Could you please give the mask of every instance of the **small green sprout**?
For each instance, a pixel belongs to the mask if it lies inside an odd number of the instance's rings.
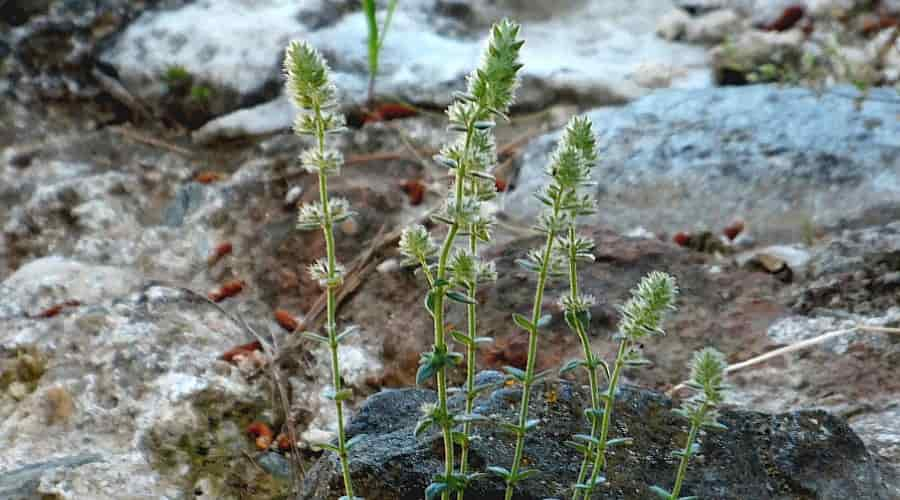
[[[203,85],[195,85],[191,87],[189,96],[190,100],[198,104],[203,105],[207,104],[213,95],[213,91],[210,87]]]
[[[193,78],[191,74],[184,66],[178,65],[169,65],[164,71],[162,75],[162,79],[170,88],[191,81]]]
[[[379,67],[379,61],[381,49],[390,26],[397,4],[397,0],[390,0],[386,10],[386,18],[380,30],[377,23],[376,14],[376,4],[375,0],[362,0],[362,5],[366,20],[368,29],[368,56],[369,70],[368,101],[370,104],[374,102],[375,86],[375,82]]]
[[[684,401],[681,408],[674,410],[675,413],[689,420],[691,427],[684,449],[673,453],[681,458],[673,490],[670,492],[656,485],[650,488],[659,498],[667,500],[686,500],[699,498],[694,496],[679,497],[688,464],[692,456],[698,452],[700,448],[696,441],[701,427],[716,430],[723,430],[728,428],[718,421],[718,407],[723,401],[723,393],[728,387],[724,381],[727,364],[723,355],[715,349],[707,348],[694,354],[691,366],[691,375],[687,387],[695,392],[693,396]]]
[[[330,69],[321,54],[308,43],[292,41],[287,48],[284,63],[287,93],[300,112],[295,122],[294,130],[297,135],[312,135],[315,139],[315,146],[301,155],[300,161],[306,170],[319,176],[319,202],[300,206],[297,227],[301,230],[322,230],[326,244],[326,256],[309,266],[309,273],[327,292],[325,336],[305,331],[304,336],[328,346],[331,356],[332,380],[333,388],[324,395],[336,405],[338,435],[337,445],[319,443],[317,447],[335,452],[339,458],[346,495],[341,498],[348,500],[362,500],[355,496],[350,474],[349,455],[354,441],[346,439],[344,425],[344,401],[353,396],[350,388],[342,388],[338,352],[339,342],[355,329],[348,329],[339,334],[336,325],[336,292],[343,282],[344,268],[335,259],[334,225],[354,215],[347,199],[329,199],[327,184],[328,176],[338,174],[344,157],[338,152],[327,148],[326,136],[344,130],[344,117],[334,111],[336,90],[330,79]]]

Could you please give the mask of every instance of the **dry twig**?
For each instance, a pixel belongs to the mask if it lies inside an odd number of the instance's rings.
[[[896,328],[862,325],[857,325],[848,329],[836,330],[777,349],[738,363],[730,365],[725,370],[726,373],[732,373],[761,363],[770,359],[805,349],[837,337],[860,331],[900,334],[900,328]],[[686,385],[687,381],[683,381],[671,389],[666,393],[670,396],[687,387]]]

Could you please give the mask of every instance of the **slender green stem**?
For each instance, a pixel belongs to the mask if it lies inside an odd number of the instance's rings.
[[[368,96],[368,103],[372,104],[374,97],[374,86],[379,64],[379,47],[380,49],[378,27],[376,17],[376,6],[374,0],[362,0],[362,5],[367,23],[368,29],[368,55],[369,71]]]
[[[584,493],[584,498],[590,498],[593,486],[606,464],[606,446],[618,382],[621,372],[624,366],[624,356],[629,346],[630,341],[626,338],[621,340],[617,353],[615,365],[608,385],[603,415],[598,448],[595,453],[592,473],[589,482],[590,486]]]
[[[435,350],[442,352],[447,350],[444,320],[444,298],[446,291],[446,287],[442,285],[438,289],[434,299],[434,312]],[[459,214],[457,213],[444,241],[439,256],[436,280],[446,280],[447,272],[447,264],[454,241],[460,229]],[[445,454],[445,477],[449,480],[455,467],[452,433],[452,425],[446,417],[442,422],[442,426]],[[442,366],[437,372],[438,411],[442,415],[448,416],[446,367]],[[462,203],[464,193],[463,184],[466,174],[466,162],[462,161],[456,171],[455,188],[455,206],[458,211]],[[474,127],[470,126],[467,132],[464,154],[464,158],[467,158]],[[442,494],[442,499],[447,500],[450,492],[446,490]]]
[[[691,427],[685,448],[684,448],[676,478],[676,481],[670,496],[668,500],[678,500],[683,482],[690,459],[693,453],[693,444],[696,438],[703,420],[703,415],[707,412],[708,405],[704,403],[699,412],[700,417],[692,418]]]
[[[476,345],[474,341],[477,336],[477,319],[476,304],[467,304],[467,336],[472,342],[468,345],[466,354],[467,362],[466,397],[465,414],[471,414],[474,407],[475,396],[474,392],[475,386],[476,362]],[[472,423],[467,421],[463,426],[463,434],[465,438],[462,443],[459,472],[464,475],[467,473],[469,444],[469,438],[471,431]],[[477,239],[474,228],[470,225],[469,232],[469,250],[473,257],[477,256]],[[477,288],[477,274],[468,288],[468,298],[475,303]],[[457,495],[457,500],[464,500],[464,491],[460,490]]]
[[[589,376],[589,387],[591,399],[591,404],[594,414],[591,418],[591,428],[590,437],[595,438],[599,428],[597,414],[599,407],[598,380],[594,357],[588,337],[580,321],[574,321],[575,332],[581,342],[585,361],[588,365],[587,369]],[[569,268],[570,298],[574,301],[579,297],[579,284],[577,272],[577,260],[576,256],[577,250],[574,244],[576,237],[575,226],[570,226],[568,231],[569,247]],[[576,484],[583,483],[591,460],[592,443],[588,442],[588,452],[584,455],[577,479]],[[582,494],[582,490],[575,488],[573,493],[572,500],[578,500]]]
[[[332,216],[329,203],[326,173],[320,171],[318,176],[320,201],[324,218],[323,231],[326,244],[327,262],[327,281],[326,332],[328,336],[331,356],[332,379],[335,395],[341,391],[341,383],[336,326],[336,291],[339,286],[337,278],[337,267]],[[349,454],[346,444],[346,439],[344,423],[343,400],[335,399],[338,433],[338,451],[346,495],[351,500],[355,498],[350,474],[349,461]],[[325,145],[325,133],[320,106],[315,105],[315,114],[317,122],[317,138],[319,151],[324,153]]]
[[[505,500],[512,500],[515,483],[523,453],[525,440],[524,429],[527,422],[529,404],[536,362],[537,340],[537,326],[541,316],[544,290],[548,276],[553,247],[556,237],[556,231],[551,228],[548,232],[539,273],[535,294],[531,322],[534,329],[529,332],[529,340],[526,373],[523,383],[523,388],[518,423],[520,431],[517,435],[515,450],[505,493]],[[553,211],[553,219],[557,219],[560,209],[560,198],[558,197],[554,200]]]

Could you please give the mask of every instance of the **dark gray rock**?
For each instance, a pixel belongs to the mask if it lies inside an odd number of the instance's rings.
[[[736,218],[746,220],[750,233],[764,241],[801,239],[810,226],[828,228],[880,223],[896,219],[900,209],[900,102],[894,89],[875,89],[858,104],[856,91],[839,86],[820,95],[804,89],[769,86],[746,86],[697,90],[665,90],[643,98],[622,108],[602,108],[589,112],[599,136],[600,162],[593,177],[599,184],[599,219],[623,231],[642,226],[656,232],[722,228]],[[521,171],[505,207],[512,218],[528,217],[540,209],[530,195],[545,182],[543,170],[559,136],[556,132],[533,142],[523,154]]]
[[[851,230],[834,237],[816,249],[809,264],[812,281],[795,291],[793,305],[796,311],[805,314],[817,309],[837,309],[851,313],[864,314],[875,314],[900,305],[900,221],[882,226],[875,226],[859,230]]]
[[[878,467],[863,444],[843,420],[823,411],[803,411],[774,415],[740,410],[723,412],[721,420],[729,430],[703,435],[700,440],[701,451],[690,466],[682,494],[721,500],[816,499],[861,498],[877,500],[890,498]],[[418,441],[412,436],[421,405],[434,400],[434,392],[422,389],[384,391],[369,398],[349,427],[349,435],[366,435],[357,445],[351,463],[356,488],[368,498],[383,500],[418,500],[433,475],[441,469],[441,437],[435,433]],[[683,446],[687,430],[686,422],[672,413],[673,402],[658,392],[624,386],[617,401],[610,437],[633,437],[633,446],[613,449],[609,457],[608,485],[601,489],[603,499],[650,499],[648,485],[657,484],[670,488],[678,465],[670,452]],[[531,417],[540,419],[538,430],[527,436],[525,456],[531,467],[542,471],[523,483],[515,496],[517,500],[533,500],[565,496],[581,461],[563,443],[576,433],[588,431],[580,411],[587,405],[585,390],[563,381],[537,387],[530,410]],[[490,465],[508,466],[512,451],[513,439],[492,426],[483,426],[473,444],[471,461],[476,471]],[[342,485],[334,455],[325,455],[309,472],[300,499],[337,499],[341,494]],[[510,421],[518,410],[519,390],[502,388],[480,399],[476,412]],[[465,498],[489,500],[503,498],[503,483],[491,477],[472,484]]]

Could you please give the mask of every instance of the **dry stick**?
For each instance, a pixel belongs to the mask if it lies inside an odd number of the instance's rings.
[[[112,126],[108,129],[136,142],[161,148],[181,155],[190,158],[194,157],[194,152],[176,145],[166,142],[156,138],[145,135],[130,128],[122,126]]]
[[[153,120],[155,118],[145,105],[125,88],[117,79],[102,72],[95,67],[91,70],[91,74],[102,88],[104,90],[134,113],[134,114],[149,120]]]
[[[891,34],[884,44],[878,50],[875,62],[876,68],[881,69],[884,67],[886,58],[891,49],[900,37],[900,25],[896,25]]]
[[[829,332],[810,339],[804,340],[769,352],[752,358],[736,364],[730,365],[726,368],[725,373],[732,373],[763,362],[773,358],[801,350],[824,342],[837,337],[858,331],[864,331],[886,333],[900,334],[900,328],[885,327],[861,325],[856,326],[846,329]],[[670,396],[687,387],[686,382],[685,380],[666,392]]]

